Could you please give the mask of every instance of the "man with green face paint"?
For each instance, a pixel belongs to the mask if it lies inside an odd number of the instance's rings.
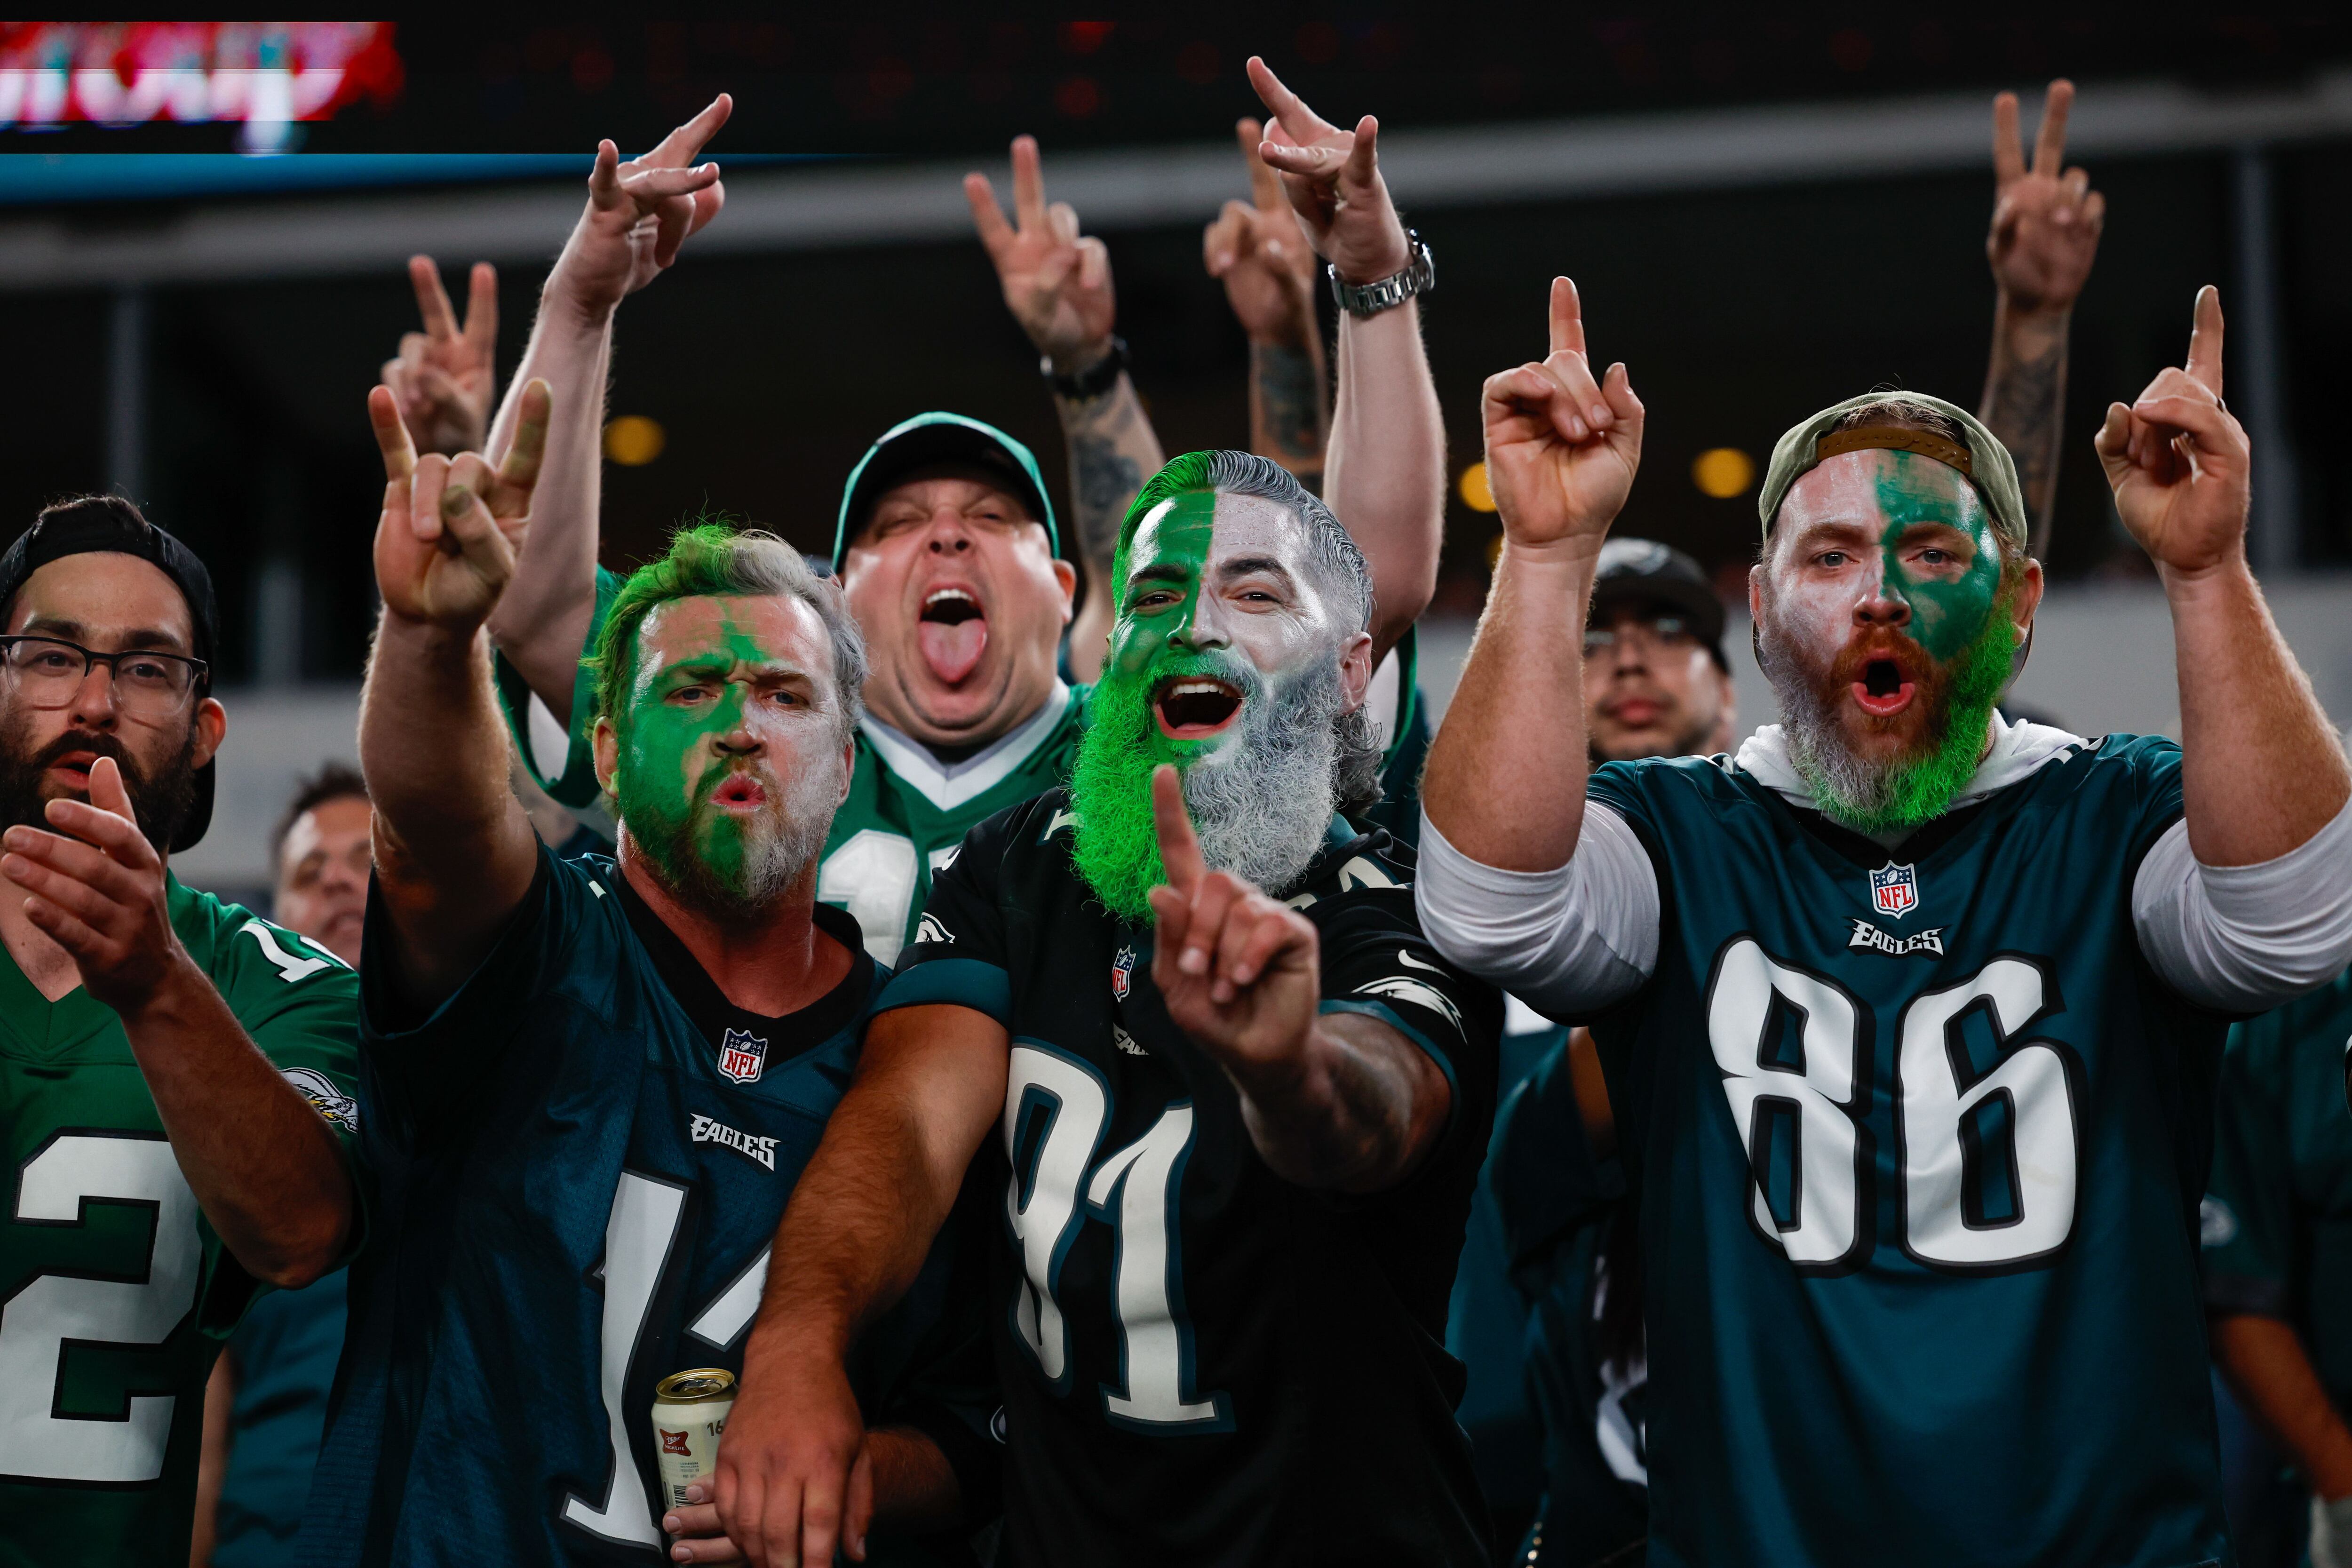
[[[1115,574],[1119,604],[1095,717],[1071,784],[983,823],[935,881],[920,930],[869,1031],[860,1072],[793,1200],[721,1462],[720,1505],[734,1540],[765,1539],[768,1561],[827,1562],[864,1430],[844,1369],[869,1317],[902,1289],[967,1177],[999,1205],[990,1304],[1007,1457],[1003,1552],[1024,1565],[1486,1562],[1486,1513],[1454,1414],[1463,1371],[1442,1347],[1446,1298],[1491,1115],[1501,998],[1440,959],[1412,918],[1410,853],[1335,815],[1368,789],[1378,760],[1361,720],[1372,594],[1361,556],[1334,517],[1278,465],[1238,451],[1180,457],[1146,485],[1124,523]]]
[[[373,798],[375,875],[362,957],[362,1070],[372,1113],[362,1140],[383,1216],[350,1280],[350,1330],[310,1506],[311,1561],[365,1564],[731,1558],[708,1492],[665,1493],[656,1453],[690,1451],[654,1402],[661,1380],[691,1368],[737,1372],[783,1204],[856,1066],[860,1029],[887,973],[866,956],[856,921],[816,900],[817,854],[848,784],[866,650],[837,591],[773,535],[697,526],[619,587],[593,667],[597,774],[617,805],[618,856],[562,859],[543,847],[507,784],[507,742],[492,691],[486,623],[511,577],[550,421],[546,384],[529,383],[507,460],[414,455],[388,389],[370,402],[390,479],[375,545],[384,611],[370,670],[359,742]],[[948,1251],[851,1374],[877,1427],[859,1479],[873,1505],[880,1561],[942,1562],[919,1534],[958,1522],[964,1500],[984,1510],[993,1470],[978,1404],[967,1421],[932,1391],[952,1375]],[[866,1557],[865,1521],[846,1546]]]
[[[1486,458],[1507,540],[1491,599],[1425,776],[1419,907],[1439,950],[1560,1021],[1590,1023],[1613,1105],[1643,1259],[1651,1564],[2041,1563],[2158,1566],[2228,1559],[2195,1246],[2227,1017],[2276,1005],[2328,979],[2352,954],[2352,771],[2266,611],[2242,552],[2250,460],[2244,434],[2221,405],[2219,300],[2205,290],[2186,363],[2110,412],[2096,442],[2123,521],[2155,560],[2173,609],[2183,738],[2083,737],[2001,719],[1990,706],[2030,636],[2042,585],[2010,456],[1978,420],[1932,397],[1874,395],[1822,410],[1781,437],[1759,498],[1764,542],[1749,584],[1759,656],[1785,714],[1727,757],[1589,764],[1580,710],[1580,626],[1598,554],[1640,459],[1643,411],[1621,364],[1593,375],[1573,285],[1554,283],[1551,355],[1487,382]]]

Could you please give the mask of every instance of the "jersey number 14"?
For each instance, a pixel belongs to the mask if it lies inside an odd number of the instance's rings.
[[[1901,1247],[1908,1256],[1941,1272],[1991,1273],[2032,1267],[2050,1258],[2066,1243],[2074,1218],[2080,1139],[2074,1083],[2064,1046],[2021,1037],[2055,1006],[2053,992],[2041,967],[2022,957],[2000,956],[1962,983],[1922,994],[1905,1006],[1895,1033],[1894,1093]],[[1870,1035],[1862,1004],[1830,978],[1771,959],[1752,939],[1741,937],[1723,951],[1709,994],[1706,1020],[1714,1058],[1752,1171],[1751,1216],[1758,1230],[1804,1272],[1843,1273],[1867,1261],[1874,1163],[1865,1125]],[[1979,1016],[1994,1060],[1980,1070],[1967,1037]],[[1789,1037],[1795,1037],[1798,1060],[1788,1060]]]

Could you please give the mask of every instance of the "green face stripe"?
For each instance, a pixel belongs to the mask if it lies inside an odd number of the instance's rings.
[[[641,653],[620,728],[614,795],[633,838],[673,887],[686,880],[679,858],[689,855],[723,886],[740,886],[751,853],[744,821],[730,813],[699,809],[728,775],[707,743],[745,725],[748,688],[730,674],[782,661],[730,616],[723,620],[719,636],[678,660],[648,660]],[[667,702],[667,695],[685,685],[715,683],[719,694],[710,702],[690,706]]]
[[[1930,656],[1946,664],[1976,644],[1990,617],[2000,584],[2001,562],[1990,515],[1973,488],[1963,483],[1958,515],[1955,517],[1949,468],[1916,453],[1895,451],[1891,468],[1882,468],[1874,490],[1886,520],[1881,541],[1885,594],[1906,603],[1912,611],[1910,634]],[[1902,560],[1899,544],[1906,530],[1923,522],[1954,528],[1969,536],[1975,551],[1968,569],[1958,578],[1929,578],[1913,574]]]
[[[1171,644],[1192,631],[1200,611],[1214,531],[1215,492],[1181,493],[1160,503],[1139,526],[1121,562],[1127,577],[1095,700],[1141,710],[1151,689],[1166,678],[1205,670],[1216,662],[1201,660],[1188,648]],[[1146,772],[1152,762],[1184,762],[1219,745],[1223,741],[1178,742],[1162,734],[1156,722],[1146,725]]]

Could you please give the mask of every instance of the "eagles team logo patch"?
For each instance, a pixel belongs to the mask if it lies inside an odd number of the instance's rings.
[[[955,937],[934,914],[927,912],[921,917],[915,941],[916,945],[929,943],[953,944]]]
[[[1137,962],[1137,952],[1131,945],[1125,945],[1118,950],[1111,966],[1110,985],[1115,1000],[1123,1001],[1129,996],[1131,987],[1131,976]]]
[[[283,1069],[282,1075],[323,1119],[342,1131],[355,1133],[358,1130],[358,1107],[355,1099],[344,1093],[325,1075],[307,1067]]]
[[[747,1031],[729,1028],[724,1031],[718,1068],[721,1075],[740,1084],[757,1081],[762,1074],[768,1041]]]
[[[1874,909],[1882,915],[1895,919],[1903,919],[1917,908],[1918,900],[1915,866],[1911,864],[1897,865],[1891,863],[1869,873]]]

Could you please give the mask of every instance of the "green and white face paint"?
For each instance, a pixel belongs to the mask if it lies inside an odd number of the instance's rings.
[[[1070,789],[1079,815],[1076,862],[1100,900],[1122,919],[1149,919],[1148,890],[1164,879],[1152,827],[1148,780],[1160,762],[1178,766],[1207,862],[1271,891],[1286,891],[1315,855],[1333,815],[1339,719],[1361,700],[1343,676],[1342,660],[1360,632],[1339,624],[1331,595],[1308,552],[1305,525],[1286,508],[1266,498],[1202,491],[1171,496],[1141,520],[1117,563],[1121,604]]]
[[[1792,760],[1823,812],[1862,832],[1908,831],[1943,812],[1974,771],[1987,741],[1989,713],[2010,676],[2018,637],[1992,516],[1964,475],[1933,459],[1912,452],[1868,449],[1827,458],[1792,485],[1779,514],[1764,574],[1759,642],[1764,669],[1780,698]]]
[[[678,598],[656,606],[640,627],[625,710],[610,731],[614,750],[610,782],[629,845],[682,903],[724,918],[754,919],[811,871],[846,785],[837,699],[832,689],[829,648],[821,621],[806,605],[782,596]]]

